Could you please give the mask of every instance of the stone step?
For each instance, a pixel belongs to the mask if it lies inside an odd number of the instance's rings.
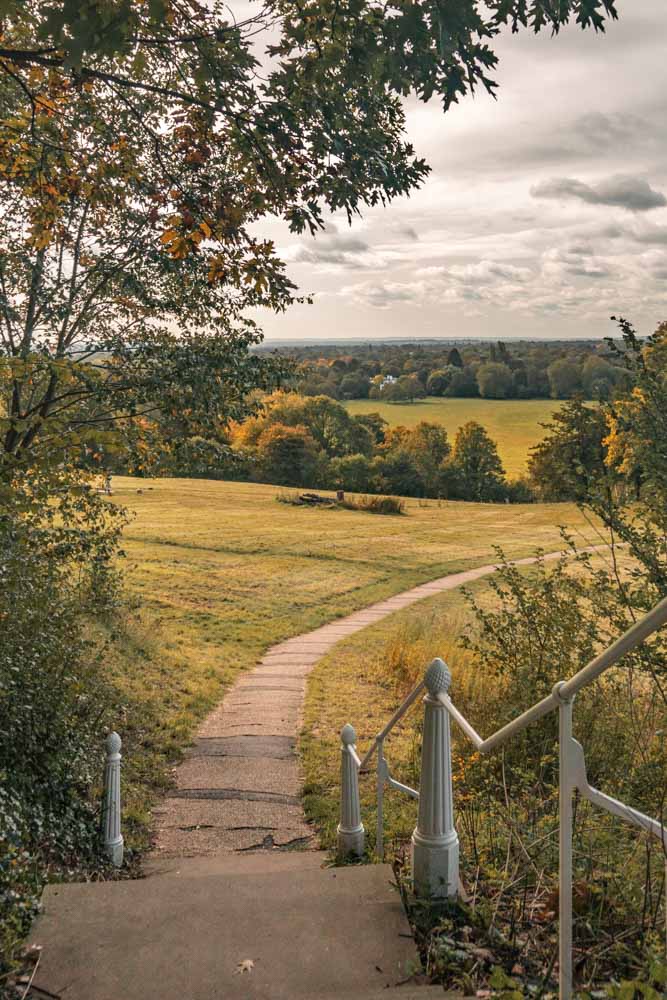
[[[355,992],[351,997],[340,996],[340,1000],[463,1000],[463,994],[444,990],[442,986],[434,985],[417,985],[409,983],[405,983],[392,988],[388,988],[360,993]],[[338,1000],[338,994],[329,994],[308,995],[308,1000],[334,1000],[334,996]]]
[[[216,875],[237,875],[247,877],[275,872],[318,870],[330,866],[330,856],[326,851],[312,850],[300,851],[260,850],[241,853],[230,852],[209,857],[194,856],[189,858],[159,859],[153,857],[143,865],[143,871],[147,878],[163,877],[176,878],[209,877]]]
[[[141,1000],[155,996],[163,1000],[303,1000],[317,996],[359,998],[394,987],[410,978],[416,958],[415,945],[388,865],[300,869],[294,860],[276,862],[280,870],[251,872],[252,865],[267,865],[268,858],[246,858],[236,873],[195,870],[191,874],[101,883],[51,885],[44,891],[44,909],[33,930],[32,943],[42,946],[42,955],[34,985],[69,1000]],[[397,989],[396,996],[410,996]]]

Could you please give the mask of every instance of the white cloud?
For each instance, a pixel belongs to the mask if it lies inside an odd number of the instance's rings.
[[[370,208],[351,228],[339,213],[316,239],[290,236],[280,222],[268,224],[261,230],[286,252],[289,273],[304,293],[316,292],[315,306],[294,308],[283,316],[257,315],[269,336],[339,337],[344,336],[600,336],[614,332],[608,316],[622,312],[647,333],[667,315],[667,141],[663,127],[667,101],[667,7],[663,0],[620,0],[620,20],[602,37],[570,28],[557,38],[521,33],[501,38],[498,101],[482,96],[463,102],[444,117],[437,102],[405,101],[411,142],[434,168],[422,189],[385,207]]]

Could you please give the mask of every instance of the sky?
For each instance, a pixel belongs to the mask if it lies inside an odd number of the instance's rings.
[[[384,338],[389,337],[502,338],[586,338],[613,335],[612,314],[630,317],[642,334],[649,334],[667,315],[667,5],[663,0],[618,0],[619,19],[602,35],[570,27],[559,36],[506,33],[495,46],[500,59],[497,101],[480,92],[444,114],[438,102],[406,101],[408,134],[417,152],[433,169],[420,190],[383,208],[369,210],[350,227],[344,217],[333,216],[318,237],[293,236],[279,220],[266,220],[261,235],[274,240],[301,294],[313,294],[315,304],[293,306],[285,315],[255,314],[268,339]]]

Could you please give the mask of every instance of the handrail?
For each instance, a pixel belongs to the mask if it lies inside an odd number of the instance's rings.
[[[544,716],[564,702],[571,701],[578,691],[598,677],[667,622],[667,597],[634,624],[608,648],[592,660],[569,680],[559,682],[550,694],[484,740],[453,704],[447,693],[441,693],[437,697],[480,753],[486,753],[505,742],[513,735]]]
[[[419,818],[412,839],[413,860],[412,873],[414,890],[425,896],[456,895],[458,880],[458,839],[453,821],[452,772],[448,717],[454,720],[480,753],[487,753],[556,708],[559,718],[559,1000],[572,1000],[572,950],[573,813],[572,798],[575,791],[599,807],[627,821],[661,840],[667,852],[667,826],[589,785],[583,748],[573,737],[573,702],[576,694],[667,623],[667,596],[615,641],[567,681],[558,681],[551,693],[484,740],[453,703],[449,695],[451,673],[442,659],[432,660],[423,680],[412,690],[377,736],[361,761],[354,747],[355,731],[347,724],[341,734],[343,796],[341,800],[341,823],[338,828],[340,854],[351,852],[361,857],[364,849],[364,828],[361,822],[358,774],[377,752],[377,814],[376,855],[383,858],[383,797],[385,785],[420,800]],[[422,747],[422,773],[419,792],[391,777],[384,754],[384,740],[425,688],[427,692]],[[442,713],[445,721],[436,719]]]
[[[667,623],[667,596],[657,604],[657,605],[630,628],[606,650],[595,658],[564,684],[560,691],[560,697],[566,700],[570,699],[584,686],[594,680],[607,669],[614,664],[624,655],[642,642],[663,625]]]
[[[372,745],[360,762],[359,769],[363,770],[372,758],[379,745],[386,737],[396,724],[400,720],[424,689],[425,685],[422,679],[403,701],[384,727],[375,737]]]

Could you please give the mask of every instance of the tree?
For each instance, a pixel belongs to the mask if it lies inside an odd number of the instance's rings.
[[[404,441],[405,446],[413,457],[417,469],[424,485],[427,496],[437,496],[441,494],[443,483],[443,469],[451,451],[450,446],[445,428],[440,424],[420,421],[411,431]]]
[[[365,376],[355,373],[351,373],[344,376],[340,383],[339,390],[342,398],[347,399],[359,399],[368,398],[369,390],[369,380]]]
[[[585,405],[580,399],[565,403],[554,415],[551,421],[543,425],[547,433],[542,441],[531,449],[528,467],[530,477],[540,499],[544,501],[562,501],[566,500],[583,501],[590,497],[591,489],[598,489],[601,482],[605,482],[605,488],[609,489],[611,481],[610,471],[607,466],[607,452],[605,440],[609,432],[606,416],[602,410]]]
[[[402,398],[412,402],[417,398],[423,398],[427,394],[417,374],[408,374],[400,377],[397,383],[398,388],[401,394],[398,398]]]
[[[549,365],[547,371],[550,387],[550,393],[553,399],[568,399],[580,392],[582,388],[581,379],[581,372],[579,366],[566,358],[561,358]]]
[[[456,347],[453,347],[449,352],[447,356],[447,363],[449,366],[453,366],[457,368],[462,368],[464,367],[462,359],[460,353]]]
[[[179,431],[215,437],[229,419],[247,412],[246,397],[257,385],[267,388],[279,379],[285,365],[248,351],[261,338],[254,324],[241,316],[247,305],[288,303],[292,295],[268,246],[249,236],[223,252],[213,248],[213,236],[234,201],[209,203],[209,213],[185,234],[175,211],[188,212],[185,192],[198,186],[198,166],[189,160],[190,140],[174,127],[168,164],[157,161],[146,134],[162,121],[154,97],[103,103],[98,95],[53,82],[47,73],[36,69],[44,95],[31,111],[23,109],[23,98],[6,75],[0,74],[0,103],[5,115],[0,123],[0,185],[4,209],[0,225],[0,469],[35,460],[36,455],[59,461],[93,437],[97,442],[119,425],[146,414],[159,415],[162,423],[174,417]],[[226,171],[221,160],[212,155],[207,167],[208,178],[222,184]],[[219,280],[223,257],[226,278]]]
[[[505,363],[495,362],[490,362],[480,366],[477,372],[477,379],[480,395],[485,398],[498,399],[505,399],[510,395],[513,387],[513,378],[511,370]]]
[[[307,428],[303,426],[291,427],[278,423],[274,423],[267,427],[260,436],[257,443],[256,458],[256,466],[263,480],[280,485],[290,485],[299,486],[316,485],[314,481],[320,455],[315,441]]]
[[[617,366],[611,364],[603,358],[598,357],[594,355],[590,355],[583,364],[581,378],[584,391],[588,399],[608,399],[612,396],[615,386],[624,379],[624,371]]]
[[[260,437],[266,427],[276,424],[291,427],[306,427],[318,447],[329,457],[361,453],[371,456],[374,444],[374,432],[372,428],[372,420],[368,422],[352,417],[342,405],[327,396],[304,397],[298,394],[279,391],[268,396],[263,400],[261,412],[233,428],[232,437],[237,446],[258,447]]]
[[[369,491],[371,487],[372,469],[371,461],[366,455],[354,454],[333,458],[329,464],[329,481],[332,489],[341,489],[359,493],[363,493]]]
[[[344,210],[350,219],[366,205],[387,202],[418,187],[429,170],[406,140],[402,97],[411,90],[421,99],[440,96],[445,110],[479,85],[493,93],[497,58],[489,45],[505,27],[557,30],[572,19],[600,31],[616,13],[612,0],[565,0],[557,6],[538,0],[527,10],[518,0],[460,1],[444,6],[431,0],[385,8],[360,0],[349,9],[320,0],[301,6],[269,0],[256,15],[235,23],[222,0],[86,0],[84,5],[73,1],[4,0],[0,60],[0,151],[3,353],[10,369],[3,457],[26,458],[39,442],[70,447],[89,427],[108,428],[114,418],[129,419],[158,408],[194,418],[192,431],[215,432],[210,420],[237,414],[247,389],[271,382],[268,367],[244,356],[260,335],[242,316],[247,305],[283,309],[294,300],[294,290],[271,243],[253,235],[265,216],[282,216],[294,232],[319,230],[326,210]],[[264,40],[265,60],[261,68],[255,53]]]
[[[453,372],[441,369],[435,369],[429,376],[426,383],[426,387],[427,395],[438,397],[442,397],[451,380]]]
[[[484,428],[474,421],[469,421],[457,431],[449,469],[453,477],[453,490],[458,498],[477,501],[492,501],[501,499],[505,493],[504,470],[497,451],[497,447]]]
[[[619,320],[623,338],[623,350],[611,345],[618,354],[630,383],[629,388],[605,408],[608,423],[607,464],[636,486],[633,497],[638,493],[644,517],[657,530],[655,558],[664,546],[664,539],[667,534],[667,507],[664,502],[667,495],[667,324],[661,324],[655,334],[643,343],[638,338],[632,325],[625,320]],[[632,538],[631,517],[629,523],[623,530],[628,541]],[[665,570],[665,585],[667,588],[667,570]]]
[[[374,458],[372,464],[373,475],[372,484],[375,492],[395,494],[401,496],[422,496],[424,492],[424,485],[411,452],[406,448],[399,447],[382,453]]]
[[[447,397],[456,397],[473,398],[479,395],[478,385],[474,374],[470,366],[466,367],[453,373],[451,380],[444,394]]]
[[[385,430],[389,423],[377,412],[370,413],[358,414],[353,418],[354,422],[369,430],[376,445],[384,442]]]

